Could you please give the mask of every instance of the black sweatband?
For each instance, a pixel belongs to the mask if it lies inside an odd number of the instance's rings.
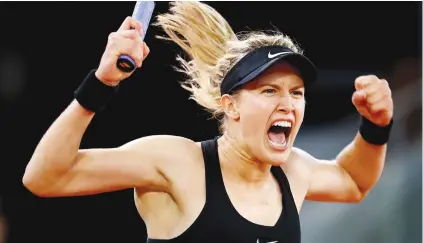
[[[387,126],[382,127],[375,124],[370,121],[364,117],[362,117],[359,131],[364,140],[371,144],[378,145],[383,145],[387,143],[389,139],[390,134],[393,123],[393,118],[391,121]]]
[[[95,69],[90,71],[90,72],[78,88],[74,93],[74,96],[81,106],[93,112],[98,112],[104,110],[108,103],[118,90],[119,86],[118,85],[114,86],[110,86],[105,84],[98,79],[95,75]]]

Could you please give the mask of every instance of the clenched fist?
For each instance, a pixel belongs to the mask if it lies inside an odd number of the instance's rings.
[[[109,35],[108,42],[102,57],[98,68],[95,74],[97,78],[107,85],[115,86],[121,81],[129,77],[132,73],[123,72],[117,68],[116,64],[119,56],[125,54],[131,57],[135,62],[138,68],[141,67],[143,61],[148,55],[150,50],[141,38],[142,27],[140,22],[131,17],[127,17],[119,28],[117,32],[114,32]]]
[[[379,126],[383,127],[389,125],[393,116],[393,102],[390,89],[387,81],[379,78],[373,75],[365,76],[358,77],[355,81],[355,91],[352,97],[352,101],[357,110],[362,116],[366,118],[373,123]]]

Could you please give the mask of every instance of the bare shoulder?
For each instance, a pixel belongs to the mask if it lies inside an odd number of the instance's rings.
[[[291,156],[296,159],[306,163],[312,163],[314,159],[314,157],[310,154],[304,150],[297,147],[293,147]]]
[[[174,150],[194,148],[197,144],[192,140],[184,137],[169,135],[151,135],[153,136],[148,136],[133,140],[133,141],[129,142],[122,146],[122,148],[141,149],[148,149],[152,148],[159,149]]]
[[[158,136],[145,137],[134,141],[127,145],[139,150],[149,150],[157,159],[157,165],[161,175],[165,177],[168,182],[170,189],[165,193],[144,191],[143,188],[135,188],[134,196],[137,209],[144,221],[149,223],[156,222],[160,222],[160,224],[179,219],[180,212],[181,208],[187,207],[187,202],[191,202],[185,198],[187,197],[194,198],[202,187],[204,178],[200,177],[205,173],[201,173],[204,169],[203,157],[201,147],[201,143],[182,137],[163,135],[156,135]],[[143,144],[148,144],[147,149]]]
[[[180,176],[180,173],[187,169],[187,166],[190,166],[201,158],[202,154],[199,144],[192,140],[184,137],[168,135],[153,135],[134,140],[122,146],[122,149],[131,149],[133,152],[143,154],[148,154],[150,158],[154,161],[160,171],[170,180],[175,179],[175,176]]]
[[[315,157],[309,153],[302,149],[295,147],[293,147],[292,150],[292,158],[296,161],[303,164],[311,169],[312,169],[319,165],[324,164],[330,164],[335,162],[328,160],[322,160]]]

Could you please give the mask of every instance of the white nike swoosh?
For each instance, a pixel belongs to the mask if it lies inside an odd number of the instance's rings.
[[[289,52],[281,52],[273,54],[272,55],[269,51],[268,56],[268,58],[271,59],[273,58],[281,55],[291,53]],[[270,243],[277,243],[275,242],[267,242]]]
[[[277,243],[279,241],[272,241],[270,242],[266,242],[269,243]],[[258,238],[256,243],[260,243],[259,242]]]

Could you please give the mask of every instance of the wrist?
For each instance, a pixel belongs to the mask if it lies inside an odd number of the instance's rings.
[[[360,127],[359,132],[362,138],[369,143],[375,145],[382,145],[386,144],[389,140],[389,138],[393,123],[393,119],[391,119],[390,123],[385,126],[380,126],[375,124],[369,120],[362,116],[361,119],[361,123]]]
[[[120,83],[117,81],[111,81],[106,78],[102,75],[102,72],[101,72],[97,69],[94,74],[95,74],[95,76],[98,80],[99,81],[105,84],[105,85],[114,87],[118,85]]]
[[[119,87],[118,85],[111,86],[106,84],[99,79],[95,74],[96,70],[91,70],[89,74],[85,78],[84,80],[78,88],[74,93],[74,97],[79,104],[86,109],[92,112],[98,112],[104,110],[107,105],[118,91]]]

